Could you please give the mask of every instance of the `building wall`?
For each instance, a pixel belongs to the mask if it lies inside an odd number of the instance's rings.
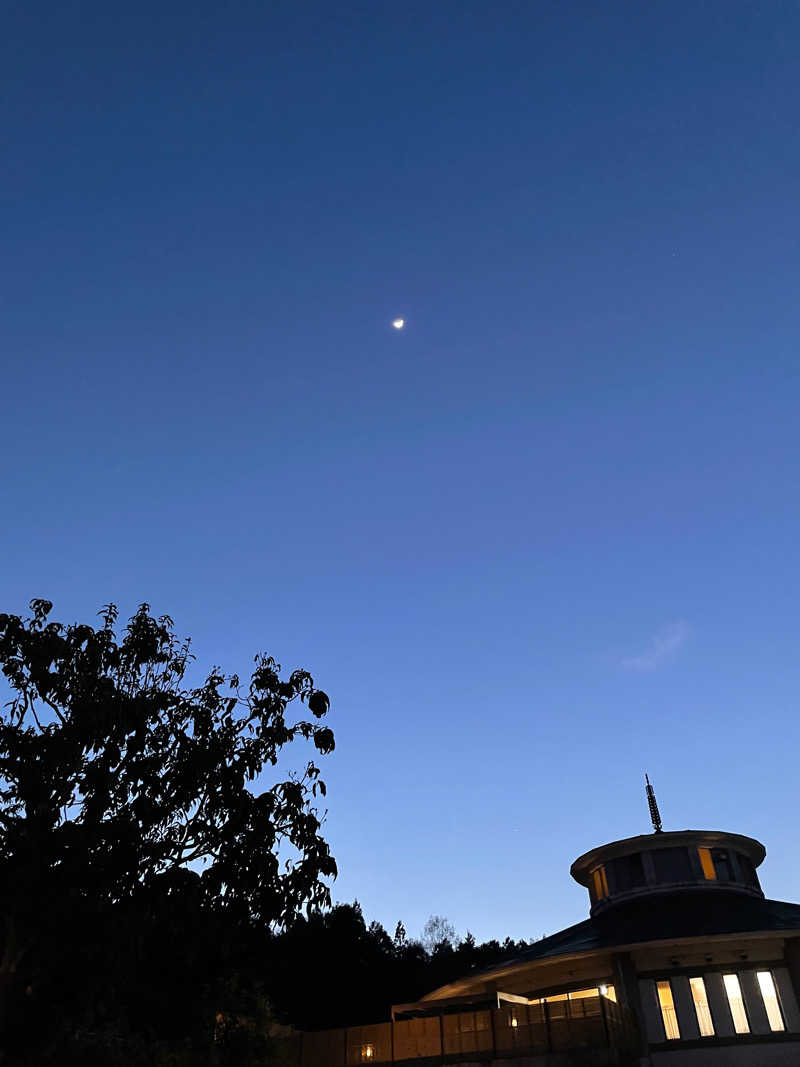
[[[764,1067],[773,1064],[800,1064],[800,1011],[789,971],[780,961],[753,962],[741,960],[736,965],[732,964],[710,968],[695,967],[669,970],[639,978],[638,985],[643,1021],[654,1064],[698,1064]],[[772,975],[779,1003],[784,1029],[773,1032],[756,976],[759,970],[768,970]],[[703,977],[715,1036],[702,1037],[689,985],[689,977]],[[737,1035],[723,980],[723,974],[737,974],[749,1032]],[[680,1033],[678,1038],[668,1040],[657,988],[658,981],[669,981],[674,1012]]]
[[[631,949],[631,954],[637,973],[642,974],[676,970],[676,966],[685,969],[705,968],[709,964],[716,966],[738,966],[745,959],[760,962],[776,962],[784,960],[785,950],[784,938],[775,936],[761,937],[741,936],[703,940],[669,942],[662,945]]]
[[[597,1049],[593,1050],[575,1050],[568,1052],[519,1057],[513,1060],[513,1067],[622,1067],[630,1062],[628,1058],[623,1058],[618,1051],[606,1049]],[[479,1063],[468,1061],[450,1065],[450,1067],[508,1067],[509,1062],[506,1058]]]
[[[679,1048],[652,1052],[651,1057],[652,1067],[786,1067],[800,1064],[800,1041],[792,1041],[769,1044],[759,1043],[698,1048]]]

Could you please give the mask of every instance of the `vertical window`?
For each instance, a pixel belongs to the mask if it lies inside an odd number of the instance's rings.
[[[716,880],[717,877],[711,855],[711,851],[709,848],[699,847],[698,852],[705,880]]]
[[[637,853],[629,856],[624,856],[612,861],[613,881],[615,888],[615,892],[622,892],[644,886],[646,882],[641,854]]]
[[[723,980],[736,1034],[748,1034],[750,1030],[745,1009],[738,977],[736,974],[723,975]]]
[[[656,880],[659,883],[691,882],[695,880],[692,871],[688,848],[670,848],[656,849],[651,852]]]
[[[675,1011],[671,987],[669,981],[658,981],[657,990],[663,1023],[667,1040],[680,1039],[680,1032]]]
[[[710,851],[711,853],[718,880],[729,881],[734,880],[729,854],[727,850],[716,848]]]
[[[738,861],[740,870],[745,883],[749,886],[758,889],[760,888],[755,868],[751,860],[747,857],[741,854],[737,854]]]
[[[771,1031],[784,1031],[785,1027],[772,974],[768,971],[758,971],[757,975],[758,983],[766,1010]]]
[[[715,1032],[708,1002],[704,978],[696,977],[689,980],[690,987],[701,1037],[714,1036]]]
[[[595,896],[598,901],[607,898],[609,894],[607,879],[604,866],[600,865],[591,872],[592,876]]]

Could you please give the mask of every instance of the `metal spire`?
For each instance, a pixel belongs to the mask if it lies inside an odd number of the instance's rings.
[[[645,774],[646,784],[646,793],[651,820],[654,828],[654,832],[658,833],[662,832],[662,822],[654,791],[647,774]]]

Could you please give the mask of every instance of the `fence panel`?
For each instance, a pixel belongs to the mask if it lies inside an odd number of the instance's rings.
[[[357,1027],[347,1028],[347,1067],[360,1067],[364,1064],[381,1064],[392,1063],[392,1046],[391,1023],[382,1023]]]
[[[442,1051],[441,1047],[440,1024],[439,1016],[397,1021],[395,1025],[395,1060],[406,1060],[440,1056]]]
[[[600,995],[568,1001],[571,1032],[573,1036],[573,1048],[601,1048],[609,1044],[604,1020]]]
[[[498,1009],[493,1012],[495,1044],[498,1055],[507,1056],[543,1053],[547,1051],[547,1036],[542,1006],[537,1004],[527,1006],[514,1004]]]
[[[394,1040],[391,1022],[302,1034],[302,1067],[363,1067],[442,1057],[478,1058],[494,1051],[498,1057],[509,1058],[585,1049],[614,1048],[624,1050],[639,1047],[634,1017],[621,1005],[597,995],[570,1000],[554,999],[545,1004],[508,1004],[502,1008],[455,1013],[439,1016],[399,1020],[394,1023]],[[296,1053],[295,1064],[301,1059]]]
[[[346,1031],[341,1029],[304,1033],[302,1045],[303,1059],[303,1067],[345,1067],[346,1039]]]
[[[612,1048],[632,1051],[639,1048],[640,1040],[637,1024],[633,1015],[629,1010],[618,1003],[607,1001],[604,1005],[609,1032],[610,1044]]]
[[[444,1015],[442,1019],[442,1027],[444,1038],[444,1055],[469,1054],[492,1050],[492,1039],[490,1015],[488,1010]]]

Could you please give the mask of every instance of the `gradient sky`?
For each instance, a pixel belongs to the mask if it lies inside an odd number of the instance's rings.
[[[569,863],[592,845],[649,830],[642,775],[650,771],[667,828],[722,828],[757,835],[769,848],[762,876],[769,896],[800,899],[796,822],[798,720],[799,354],[800,7],[794,2],[412,2],[50,3],[6,5],[0,48],[2,475],[0,542],[2,610],[21,612],[32,595],[50,597],[58,617],[87,620],[110,599],[128,616],[145,599],[192,637],[200,663],[245,672],[256,650],[309,669],[332,697],[337,753],[326,761],[330,840],[341,867],[335,898],[361,901],[367,916],[417,933],[432,912],[479,936],[541,936],[586,916],[586,892],[569,880]]]

